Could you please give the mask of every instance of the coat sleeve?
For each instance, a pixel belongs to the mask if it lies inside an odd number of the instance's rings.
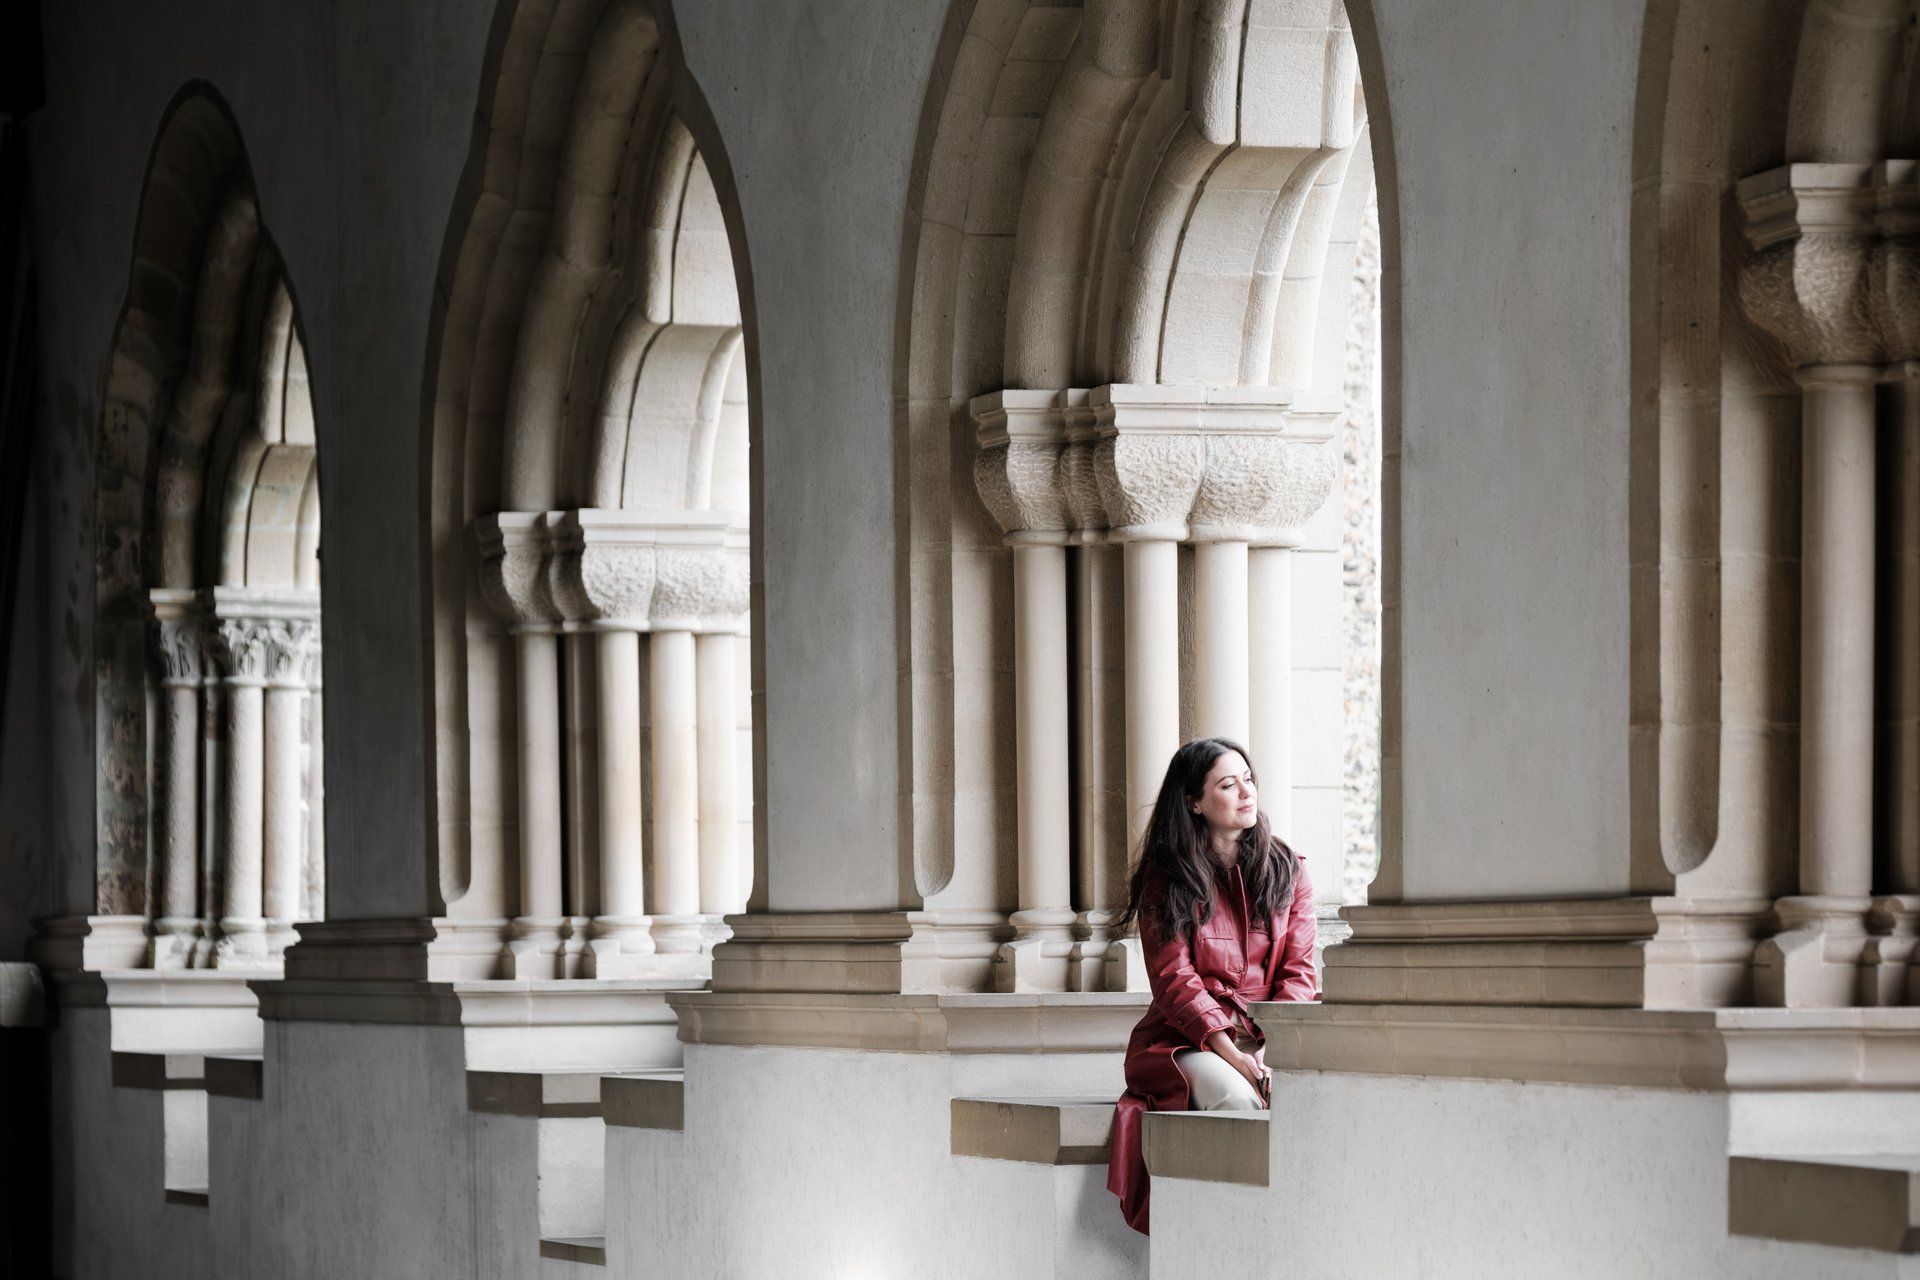
[[[1205,1048],[1207,1037],[1216,1030],[1231,1030],[1234,1024],[1232,1015],[1208,992],[1194,968],[1189,940],[1182,930],[1169,930],[1167,937],[1149,936],[1158,932],[1142,928],[1141,935],[1145,960],[1154,1002],[1170,1024],[1198,1048]]]
[[[1287,912],[1283,934],[1279,941],[1280,955],[1274,970],[1272,998],[1277,1001],[1310,1002],[1320,999],[1319,979],[1314,963],[1317,929],[1313,887],[1303,859],[1296,859],[1294,892]]]

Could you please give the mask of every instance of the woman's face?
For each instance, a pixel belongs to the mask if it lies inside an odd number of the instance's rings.
[[[1236,832],[1252,828],[1256,823],[1258,814],[1257,791],[1251,769],[1239,752],[1225,751],[1214,763],[1207,775],[1198,799],[1192,802],[1192,808],[1206,820],[1211,830]]]

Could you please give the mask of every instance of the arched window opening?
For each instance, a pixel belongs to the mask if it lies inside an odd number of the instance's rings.
[[[930,115],[910,232],[910,304],[901,362],[915,547],[909,572],[916,885],[940,935],[941,986],[1009,990],[1135,989],[1145,984],[1136,948],[1109,932],[1131,852],[1173,749],[1188,736],[1220,735],[1246,742],[1261,773],[1264,808],[1307,861],[1330,935],[1342,900],[1361,901],[1377,860],[1379,647],[1379,257],[1371,146],[1353,39],[1343,6],[1143,5],[1068,7],[986,0],[974,7]]]
[[[324,917],[318,464],[305,352],[284,267],[266,234],[237,132],[222,105],[203,92],[189,95],[173,110],[156,149],[141,213],[130,293],[113,352],[100,456],[98,644],[100,908],[92,931],[112,940],[108,962],[171,968],[273,969],[294,937],[295,923]]]
[[[474,976],[704,979],[724,915],[744,909],[753,874],[751,703],[748,690],[748,379],[733,249],[711,173],[675,101],[680,76],[647,4],[616,3],[519,15],[506,39],[477,196],[458,251],[439,361],[435,431],[436,663],[439,690],[440,862],[449,936],[465,932]]]

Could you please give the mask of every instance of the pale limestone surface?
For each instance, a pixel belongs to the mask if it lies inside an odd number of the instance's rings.
[[[1222,1273],[1273,1274],[1282,1240],[1287,1271],[1317,1277],[1592,1277],[1645,1276],[1899,1278],[1913,1275],[1910,1257],[1731,1237],[1726,1233],[1730,1102],[1723,1094],[1306,1072],[1277,1076],[1271,1186],[1263,1189],[1164,1179],[1154,1187],[1153,1275],[1197,1279]],[[1260,1227],[1229,1233],[1216,1230],[1222,1212]]]
[[[1303,197],[1289,151],[1373,148],[1383,215],[1383,870],[1351,941],[1328,952],[1330,1006],[1298,1009],[1281,1116],[1270,1128],[1269,1187],[1160,1185],[1159,1273],[1912,1275],[1912,1260],[1729,1236],[1729,1157],[1914,1154],[1912,1008],[1754,1009],[1753,956],[1805,889],[1795,845],[1800,415],[1787,358],[1742,318],[1721,225],[1733,183],[1798,157],[1903,175],[1878,96],[1900,99],[1900,3],[1354,3],[1351,16],[1307,4],[1196,5],[1168,60],[1150,7],[711,2],[661,28],[713,191],[690,179],[689,324],[741,327],[742,373],[656,369],[751,438],[755,644],[757,898],[715,960],[717,991],[673,998],[687,1057],[680,1129],[619,1128],[603,1138],[608,1274],[1141,1274],[1146,1259],[1088,1166],[953,1157],[952,1098],[1117,1093],[1126,996],[990,994],[1017,894],[1013,573],[973,483],[975,424],[954,412],[980,392],[1063,394],[1064,431],[1093,430],[1101,407],[1232,368],[1188,403],[1276,404],[1273,370],[1331,392],[1350,315],[1324,264],[1249,256],[1251,192],[1285,191],[1310,242],[1345,246],[1375,167],[1324,161]],[[503,96],[549,70],[538,106],[565,115],[571,80],[603,17],[651,51],[640,4],[503,8],[562,55],[494,66],[508,33],[467,16],[364,5],[278,20],[213,0],[164,14],[48,13],[52,102],[37,120],[48,417],[36,460],[24,644],[14,647],[0,812],[28,814],[6,853],[54,966],[116,969],[146,956],[137,811],[136,770],[98,777],[95,665],[125,657],[93,607],[96,493],[116,491],[99,385],[120,298],[144,151],[175,85],[209,76],[231,100],[305,324],[327,531],[330,922],[310,929],[260,1009],[146,975],[109,980],[115,1007],[67,1006],[53,1038],[58,1260],[77,1275],[555,1274],[532,1236],[591,1227],[592,1131],[473,1114],[464,1082],[479,1067],[613,1069],[679,1053],[659,992],[625,1010],[612,982],[500,982],[498,944],[522,889],[508,874],[511,773],[437,771],[461,736],[516,733],[512,698],[449,700],[442,643],[474,621],[437,588],[463,576],[468,510],[423,480],[446,459],[437,372],[469,302],[450,278],[479,182]],[[1293,820],[1326,894],[1341,878],[1340,500],[1301,523],[1292,592]],[[210,1205],[167,1204],[163,1119],[197,1104],[105,1085],[123,1036],[160,1051],[237,1023],[264,1041],[263,1097],[206,1099]],[[1075,545],[1086,561],[1087,770],[1062,786],[1107,845],[1073,890],[1113,889],[1126,739],[1123,555]],[[1842,904],[1867,967],[1830,1004],[1913,1003],[1911,849],[1877,863],[1873,905]],[[1161,530],[1154,633],[1198,630],[1197,558]],[[567,368],[535,333],[515,425],[554,423]],[[1169,251],[1191,168],[1218,159],[1236,194],[1196,203],[1193,274]],[[496,381],[472,411],[498,435],[521,346],[494,328],[470,345]],[[1135,493],[1195,496],[1203,477],[1126,458]],[[1104,197],[1144,214],[1142,243],[1098,247]],[[707,295],[717,210],[724,214],[740,298]],[[603,244],[594,188],[558,222],[566,245]],[[474,645],[480,688],[514,691],[511,645]],[[1177,721],[1199,685],[1191,664],[1148,683]],[[582,759],[595,723],[577,680],[557,701]],[[512,242],[531,272],[552,231],[536,215]],[[576,766],[557,821],[593,830]],[[741,458],[715,441],[713,488],[737,487]],[[510,469],[480,450],[477,489],[500,492]],[[1896,179],[1874,232],[1904,237]],[[449,832],[468,822],[493,842],[450,855]],[[557,124],[526,182],[568,156]],[[571,429],[590,437],[603,401],[583,393]],[[674,439],[642,438],[641,455],[687,462]],[[529,458],[553,465],[563,442],[534,434]],[[660,252],[668,222],[652,217],[634,235]],[[1856,889],[1867,849],[1836,858]],[[1256,1225],[1221,1242],[1220,1214]]]

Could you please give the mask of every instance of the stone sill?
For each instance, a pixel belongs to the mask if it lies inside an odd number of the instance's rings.
[[[1147,993],[1019,993],[869,994],[865,993],[704,991],[673,994],[667,999],[681,1018],[681,1039],[687,1043],[857,1049],[879,1051],[981,1054],[1123,1053],[1132,1030],[1148,1006]]]
[[[600,1266],[606,1266],[605,1236],[590,1237],[543,1238],[540,1242],[540,1256],[545,1259]]]
[[[513,979],[448,981],[297,978],[254,982],[263,1020],[485,1027],[555,1026],[672,1020],[659,999],[660,994],[699,988],[683,979]]]
[[[1736,1235],[1888,1253],[1920,1254],[1920,1154],[1899,1156],[1838,1155],[1829,1157],[1766,1158],[1734,1156],[1730,1161],[1728,1228]]]
[[[1220,1112],[1147,1112],[1143,1118],[1143,1150],[1149,1174],[1158,1178],[1174,1178],[1257,1187],[1268,1186],[1270,1113],[1265,1111],[1224,1111]]]
[[[605,1123],[609,1126],[675,1132],[684,1131],[684,1074],[678,1071],[626,1073],[602,1077],[600,1088]]]
[[[1053,1165],[1095,1165],[1107,1163],[1115,1103],[1112,1098],[954,1098],[951,1103],[951,1151],[953,1155]]]
[[[1307,1070],[1710,1091],[1920,1088],[1920,1008],[1803,1010],[1750,1008],[1685,1011],[1493,1005],[1326,1004],[1256,1003],[1254,1015],[1267,1036],[1266,1060],[1275,1070]]]

